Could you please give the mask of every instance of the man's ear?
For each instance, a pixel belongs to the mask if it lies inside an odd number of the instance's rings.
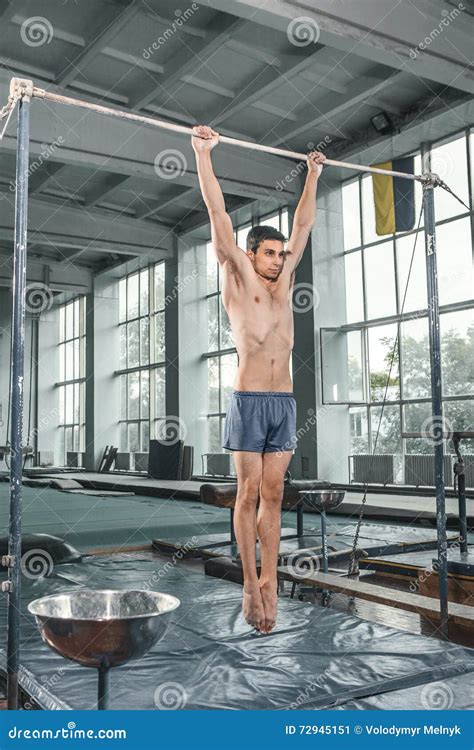
[[[255,253],[251,250],[246,250],[246,253],[251,260],[253,260],[255,257]]]

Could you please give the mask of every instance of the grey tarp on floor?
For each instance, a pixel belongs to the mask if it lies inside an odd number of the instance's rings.
[[[111,671],[111,709],[153,709],[172,706],[174,700],[181,709],[258,709],[325,708],[384,693],[410,688],[420,689],[423,685],[474,672],[474,650],[419,635],[410,634],[321,607],[290,600],[280,600],[278,626],[271,636],[257,635],[241,617],[241,586],[205,577],[200,573],[148,554],[137,556],[123,554],[91,558],[82,563],[57,566],[49,579],[23,580],[23,606],[21,663],[34,677],[34,682],[50,695],[49,702],[43,697],[43,705],[54,708],[51,696],[55,695],[73,709],[95,708],[97,678],[95,672],[66,661],[43,644],[25,605],[33,598],[82,586],[97,588],[149,588],[174,594],[180,598],[181,606],[172,614],[172,621],[164,640],[142,659]],[[5,602],[2,607],[0,624],[5,626]]]

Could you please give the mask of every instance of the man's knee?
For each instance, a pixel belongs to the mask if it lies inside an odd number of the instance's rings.
[[[255,507],[259,497],[259,482],[247,478],[240,482],[239,480],[236,498],[236,502],[240,507],[244,506],[249,507]]]
[[[261,490],[261,500],[268,502],[281,502],[284,490],[284,478],[277,476],[276,477],[266,478],[262,481]]]

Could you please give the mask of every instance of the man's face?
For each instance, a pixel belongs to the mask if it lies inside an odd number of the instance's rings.
[[[255,272],[266,279],[275,281],[279,276],[283,268],[285,260],[285,254],[284,245],[282,241],[269,239],[261,242],[255,254],[252,250],[246,252],[253,264]]]

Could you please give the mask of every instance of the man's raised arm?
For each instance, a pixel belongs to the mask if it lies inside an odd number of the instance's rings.
[[[238,262],[246,256],[236,245],[231,218],[226,211],[224,196],[213,169],[211,158],[211,150],[217,145],[220,135],[207,126],[198,126],[193,128],[192,145],[195,152],[198,176],[202,195],[210,217],[212,244],[220,264],[232,258]]]
[[[321,152],[313,151],[308,155],[307,160],[308,171],[303,192],[294,215],[293,225],[286,252],[285,265],[289,265],[293,271],[300,261],[316,218],[316,195],[318,182],[323,166],[326,157]]]

